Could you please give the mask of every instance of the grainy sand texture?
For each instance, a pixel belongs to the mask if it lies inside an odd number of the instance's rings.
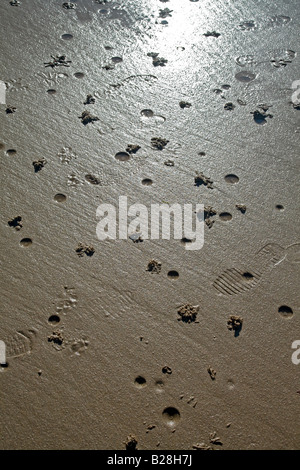
[[[1,63],[0,73],[2,100],[0,106],[1,218],[0,449],[200,450],[300,449],[300,309],[299,286],[300,246],[299,215],[300,70],[299,66],[300,6],[298,0],[78,0],[70,3],[59,0],[0,0]],[[130,205],[175,204],[204,204],[204,243],[201,249],[191,251],[189,236],[173,237],[173,225],[169,239],[148,237],[141,226],[121,237],[100,240],[96,233],[101,203],[118,207],[120,196]]]

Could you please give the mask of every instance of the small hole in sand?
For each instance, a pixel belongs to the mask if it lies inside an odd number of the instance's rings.
[[[231,379],[229,379],[227,383],[228,384],[228,388],[231,390],[233,390],[235,388],[235,384],[233,380]]]
[[[220,219],[226,221],[228,221],[232,219],[232,215],[229,213],[227,212],[223,212],[219,214]]]
[[[205,156],[206,154],[206,152],[202,151],[198,152],[198,155],[201,156]]]
[[[20,241],[20,245],[24,247],[28,247],[28,246],[32,245],[32,239],[28,238],[24,238]]]
[[[48,322],[54,325],[54,324],[58,324],[60,322],[60,318],[59,316],[54,314],[55,315],[51,315],[48,319]]]
[[[85,174],[85,179],[88,183],[93,185],[97,185],[101,183],[100,179],[98,177],[91,174],[87,174],[86,176]]]
[[[137,378],[136,376],[135,382],[134,380],[135,385],[139,388],[145,387],[146,385],[146,379],[144,377],[140,376],[138,376]]]
[[[283,211],[284,210],[284,206],[280,204],[278,204],[274,207],[279,211]]]
[[[255,74],[250,71],[242,71],[237,73],[236,73],[235,77],[238,81],[242,82],[247,83],[254,80],[256,78],[256,74]]]
[[[111,61],[114,63],[119,63],[123,61],[124,60],[120,57],[117,56],[113,57],[112,56]]]
[[[166,408],[165,408],[162,414],[164,422],[170,426],[174,426],[180,419],[180,414],[178,410],[176,408],[172,407],[168,407]]]
[[[253,279],[255,277],[249,272],[244,272],[243,274],[243,278],[247,281],[249,281]]]
[[[145,109],[141,111],[141,115],[145,117],[148,117],[149,118],[154,116],[154,112],[150,109]]]
[[[187,243],[192,243],[192,240],[186,237],[183,237],[180,241],[181,243],[185,245]]]
[[[130,159],[130,155],[126,152],[119,152],[115,155],[115,159],[119,161],[128,161]]]
[[[155,384],[156,388],[156,389],[158,392],[162,392],[164,387],[164,382],[161,380],[156,380]]]
[[[2,364],[0,364],[0,367],[3,368],[7,368],[9,364],[8,363],[7,361],[6,363]]]
[[[49,89],[48,88],[47,93],[51,95],[56,94],[56,90],[54,89]]]
[[[265,115],[259,113],[256,115],[254,115],[254,121],[259,125],[263,125],[267,124],[266,117]]]
[[[178,279],[179,275],[179,274],[176,270],[172,270],[170,271],[169,271],[167,275],[168,275],[169,278],[173,280],[174,279]]]
[[[8,149],[6,152],[8,156],[12,156],[16,155],[17,151],[14,149]]]
[[[65,202],[67,198],[64,194],[60,193],[59,193],[55,195],[54,198],[55,201],[61,203]]]
[[[226,178],[224,178],[227,183],[231,184],[235,184],[239,182],[239,177],[234,174],[229,174],[224,177]]]
[[[142,184],[147,186],[151,186],[153,183],[153,181],[151,179],[147,178],[146,178],[142,180]]]
[[[75,74],[74,72],[74,77],[78,79],[80,79],[84,78],[85,74],[81,72],[76,72]]]
[[[279,315],[280,314],[282,317],[287,318],[291,318],[293,315],[293,311],[291,307],[284,305],[283,305],[278,308]]]
[[[64,40],[71,40],[73,39],[73,35],[71,34],[64,34],[60,37]]]

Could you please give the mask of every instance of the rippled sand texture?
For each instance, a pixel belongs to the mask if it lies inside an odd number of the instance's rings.
[[[1,105],[0,149],[2,206],[1,215],[2,262],[1,281],[2,296],[0,340],[7,344],[7,363],[0,368],[1,410],[1,449],[253,449],[299,449],[300,365],[292,364],[292,342],[300,339],[299,258],[299,109],[292,101],[292,83],[299,79],[299,0],[241,0],[237,2],[205,0],[138,0],[119,1],[3,0],[0,6],[1,66],[0,80],[6,83],[6,105]],[[185,250],[188,240],[147,240],[142,233],[130,233],[127,240],[99,241],[96,235],[96,209],[101,202],[117,205],[119,196],[128,196],[128,203],[205,204],[205,246],[199,251]]]

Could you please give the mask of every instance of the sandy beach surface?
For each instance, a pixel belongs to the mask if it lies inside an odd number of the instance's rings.
[[[0,339],[5,345],[6,362],[0,366],[0,449],[124,449],[130,445],[140,450],[205,449],[221,450],[300,449],[300,313],[299,280],[300,246],[299,211],[300,72],[299,67],[300,9],[298,0],[200,0],[78,0],[70,3],[59,0],[0,0],[1,81],[6,86],[5,99],[0,106],[1,216],[1,318]],[[188,239],[153,239],[141,231],[121,239],[98,240],[96,210],[100,204],[118,205],[120,196],[127,196],[128,206],[135,204],[205,204],[204,245],[200,250],[188,250]]]

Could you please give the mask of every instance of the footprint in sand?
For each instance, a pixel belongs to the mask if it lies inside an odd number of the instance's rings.
[[[35,339],[37,332],[33,327],[33,329],[16,331],[7,338],[5,340],[6,350],[6,354],[7,358],[13,358],[22,356],[31,353],[33,348]]]
[[[286,249],[286,260],[291,263],[295,264],[296,263],[300,263],[300,243],[296,243],[296,244],[289,245]]]
[[[271,243],[264,246],[254,257],[250,266],[244,269],[242,268],[231,268],[227,269],[214,281],[213,285],[221,294],[229,296],[242,293],[257,286],[263,276],[264,276],[288,256],[293,257],[293,253],[298,250],[298,257],[300,262],[300,244],[293,245],[287,249],[285,249],[275,243]]]

